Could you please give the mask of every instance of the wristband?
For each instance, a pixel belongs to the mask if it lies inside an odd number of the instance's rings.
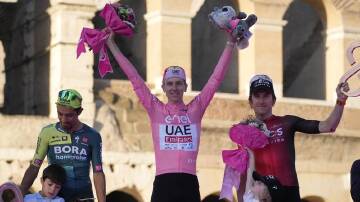
[[[346,100],[343,101],[338,99],[337,98],[336,105],[343,106],[346,104]]]

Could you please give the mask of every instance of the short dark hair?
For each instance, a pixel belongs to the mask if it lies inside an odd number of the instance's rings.
[[[271,175],[260,175],[258,172],[254,171],[253,171],[252,175],[253,179],[257,181],[261,181],[268,189],[270,195],[273,202],[283,202],[285,191],[284,193],[284,188],[280,182],[275,176]]]
[[[51,164],[43,170],[42,180],[49,179],[55,183],[61,185],[62,185],[65,183],[66,179],[66,174],[65,169],[61,166],[57,164]]]

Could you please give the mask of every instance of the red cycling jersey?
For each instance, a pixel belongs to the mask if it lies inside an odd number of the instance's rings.
[[[295,155],[294,136],[296,131],[306,133],[315,134],[319,133],[319,121],[311,120],[306,120],[299,117],[290,115],[282,116],[274,116],[274,115],[264,121],[267,127],[271,132],[269,139],[269,145],[263,148],[254,150],[256,170],[262,175],[273,175],[278,178],[282,185],[287,186],[298,186],[298,181],[295,166]]]

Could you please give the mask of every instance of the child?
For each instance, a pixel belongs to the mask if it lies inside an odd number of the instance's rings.
[[[243,202],[285,202],[283,199],[284,192],[282,186],[276,177],[271,175],[263,176],[258,173],[254,170],[254,157],[253,152],[249,149],[246,150],[249,152],[249,159],[250,163],[247,174],[246,188],[245,193],[242,198],[243,198]]]
[[[40,192],[26,195],[24,199],[24,202],[65,202],[63,198],[57,196],[57,195],[65,181],[66,177],[66,174],[64,168],[56,164],[52,164],[50,165],[44,169],[43,174],[41,178],[42,189]]]
[[[244,201],[245,202],[250,202],[254,201],[254,198],[258,200],[260,202],[284,202],[282,199],[282,187],[277,178],[271,175],[263,176],[262,176],[255,171],[254,171],[252,175],[253,180],[255,180],[249,189],[250,189],[243,197]],[[250,191],[253,194],[249,194],[249,192]]]

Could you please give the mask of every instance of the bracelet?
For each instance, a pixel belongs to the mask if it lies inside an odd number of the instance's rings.
[[[236,44],[234,42],[228,41],[225,43],[228,45],[234,46]]]
[[[343,106],[346,104],[346,100],[342,101],[344,100],[341,100],[337,99],[336,104],[336,105]]]

